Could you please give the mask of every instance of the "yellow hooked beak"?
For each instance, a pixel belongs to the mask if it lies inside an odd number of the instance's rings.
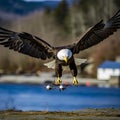
[[[67,64],[68,62],[68,57],[64,57],[64,60]]]

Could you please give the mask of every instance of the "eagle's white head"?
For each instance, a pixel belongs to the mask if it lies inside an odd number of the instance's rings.
[[[57,53],[57,57],[58,59],[63,61],[63,60],[67,63],[70,58],[72,57],[72,53],[71,50],[67,49],[62,49]]]

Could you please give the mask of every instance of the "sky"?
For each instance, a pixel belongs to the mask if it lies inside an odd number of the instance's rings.
[[[24,0],[27,1],[62,1],[60,0]]]

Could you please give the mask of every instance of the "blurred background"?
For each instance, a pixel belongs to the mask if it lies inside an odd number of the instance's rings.
[[[118,0],[77,0],[41,0],[6,0],[4,1],[0,1],[0,26],[15,31],[21,32],[23,31],[28,32],[37,36],[45,40],[51,44],[52,45],[57,46],[71,43],[77,41],[82,34],[90,27],[94,25],[99,21],[102,20],[100,19],[106,20],[112,16],[120,7],[120,1]],[[103,62],[107,60],[114,60],[114,61],[119,57],[120,53],[120,46],[119,48],[120,42],[120,30],[106,40],[98,45],[91,48],[82,52],[77,56],[83,58],[87,58],[89,61],[93,63],[89,70],[87,71],[90,76],[95,77],[96,77],[97,73],[97,67]],[[4,48],[1,45],[0,50],[0,73],[17,73],[21,72],[26,73],[33,73],[37,71],[44,71],[45,67],[43,67],[43,61],[23,55],[17,53],[13,51],[9,51],[8,49]]]
[[[88,108],[120,108],[120,67],[120,29],[114,35],[110,37],[106,40],[95,46],[83,51],[76,56],[82,58],[88,59],[88,63],[78,66],[79,73],[78,78],[81,86],[75,87],[69,84],[63,88],[69,87],[63,92],[58,92],[62,90],[57,86],[49,86],[55,91],[46,91],[45,88],[47,84],[40,86],[40,81],[45,82],[46,81],[52,85],[49,80],[55,80],[53,71],[43,66],[43,62],[44,63],[49,61],[44,61],[27,56],[7,49],[0,45],[0,104],[1,102],[0,110],[10,109],[29,110],[72,110]],[[94,25],[102,19],[106,21],[118,11],[120,7],[120,0],[0,0],[0,27],[4,27],[11,30],[19,32],[27,32],[37,36],[45,40],[53,46],[57,46],[66,45],[77,41],[84,32],[90,27]],[[67,75],[63,74],[64,83],[72,82],[72,78],[68,73]],[[33,83],[38,85],[34,85],[28,84],[29,82]],[[26,84],[12,84],[15,83],[28,83]],[[41,75],[39,76],[32,76],[30,75]],[[106,88],[101,88],[102,85]],[[6,80],[7,84],[4,83]],[[18,75],[23,74],[20,76]],[[86,85],[87,87],[83,86]]]

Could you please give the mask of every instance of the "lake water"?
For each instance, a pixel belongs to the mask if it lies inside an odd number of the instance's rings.
[[[86,87],[80,86],[76,87],[72,86],[67,87],[67,89],[63,91],[59,91],[58,88],[53,89],[55,90],[47,91],[45,88],[45,86],[39,85],[35,85],[15,84],[0,84],[0,110],[11,109],[24,110],[22,111],[31,110],[35,110],[56,111],[68,111],[84,109],[89,108],[120,108],[120,88],[106,88],[90,87]]]

